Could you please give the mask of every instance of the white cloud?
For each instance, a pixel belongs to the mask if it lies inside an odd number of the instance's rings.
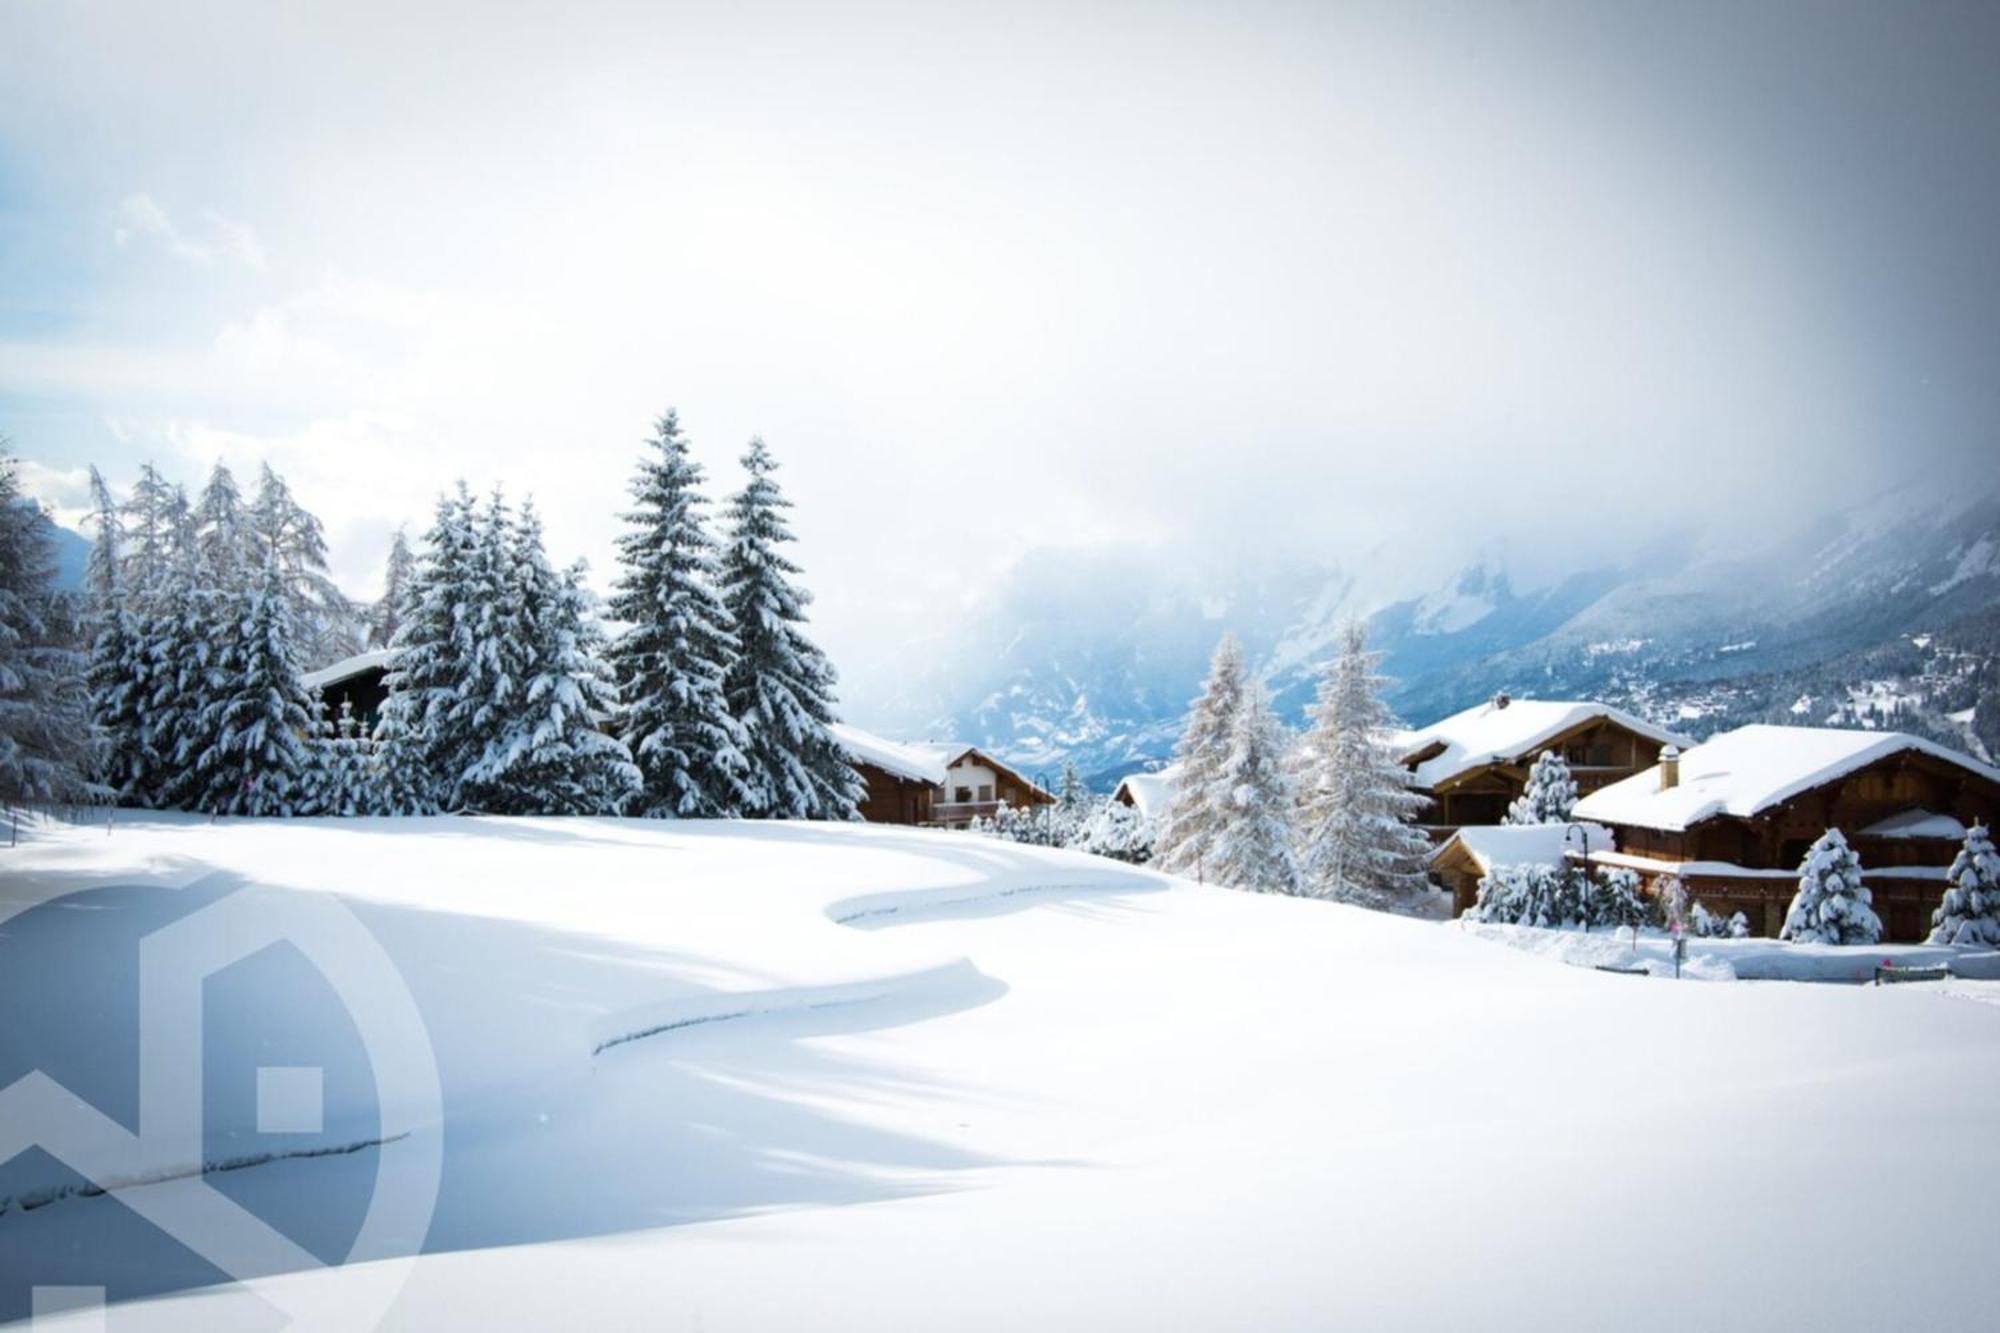
[[[147,192],[129,194],[120,201],[114,214],[113,241],[121,248],[146,240],[159,242],[172,254],[191,263],[209,264],[222,257],[260,271],[268,269],[268,257],[255,231],[250,225],[231,220],[212,210],[204,210],[205,236],[191,235],[174,222],[164,207]]]

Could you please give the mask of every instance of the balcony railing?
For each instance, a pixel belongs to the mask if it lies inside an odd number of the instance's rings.
[[[975,818],[990,818],[1006,803],[998,800],[987,801],[934,802],[932,807],[933,819],[940,823],[963,823]]]

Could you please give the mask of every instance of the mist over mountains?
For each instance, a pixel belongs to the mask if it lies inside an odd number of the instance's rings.
[[[1351,615],[1366,615],[1401,718],[1418,726],[1504,690],[1520,695],[1603,697],[1698,734],[1762,719],[1905,727],[1984,753],[2000,716],[1995,654],[2000,632],[2000,492],[1952,496],[1934,487],[1902,490],[1821,518],[1775,513],[1770,523],[1691,528],[1519,588],[1504,554],[1488,554],[1436,586],[1397,588],[1393,554],[1351,570],[1311,561],[1248,560],[1191,573],[1158,552],[1135,548],[1030,551],[954,623],[898,650],[895,666],[850,674],[847,707],[857,722],[895,735],[959,736],[1043,769],[1073,758],[1098,787],[1167,756],[1217,636],[1236,632],[1289,720],[1298,724],[1339,625]],[[1596,512],[1541,525],[1541,563],[1569,521],[1610,522],[1612,515]]]

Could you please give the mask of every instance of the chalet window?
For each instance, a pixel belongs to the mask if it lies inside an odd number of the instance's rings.
[[[978,795],[977,799],[981,802],[991,802],[994,798],[993,794],[994,790],[992,784],[981,784],[978,789]]]
[[[969,802],[972,798],[972,790],[968,787],[960,786],[954,788],[954,801],[960,803]]]

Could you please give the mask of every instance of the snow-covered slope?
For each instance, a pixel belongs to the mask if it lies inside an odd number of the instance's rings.
[[[246,889],[256,904],[346,903],[395,966],[435,1049],[443,1119],[436,1205],[420,1259],[338,1267],[372,1187],[406,1186],[432,1124],[384,1146],[213,1172],[207,1182],[302,1246],[312,1261],[249,1288],[198,1288],[214,1274],[131,1211],[191,1186],[174,1181],[0,1213],[0,1300],[20,1315],[29,1283],[97,1284],[152,1299],[112,1310],[114,1328],[271,1328],[274,1303],[329,1328],[363,1327],[389,1273],[387,1328],[796,1329],[1851,1328],[1985,1328],[1991,1304],[1982,1286],[1933,1275],[1980,1272],[2000,1152],[1988,1128],[2000,1086],[2000,1007],[1896,989],[1675,984],[1559,966],[1445,927],[1320,903],[1207,890],[1105,862],[950,834],[863,827],[483,820],[270,824],[139,821],[29,834],[0,885],[8,903],[47,900],[8,921],[0,945],[0,1087],[35,1066],[118,1118],[135,1115],[132,964],[139,936]],[[247,1091],[257,1066],[324,1066],[327,1139],[368,1131],[381,1109],[310,970],[281,950],[242,962],[208,982],[209,1155],[240,1157],[265,1147]],[[1786,1280],[1851,1250],[1856,1216],[1868,1218],[1868,1262],[1839,1284]],[[64,1178],[52,1157],[31,1151],[5,1166],[4,1196]]]

